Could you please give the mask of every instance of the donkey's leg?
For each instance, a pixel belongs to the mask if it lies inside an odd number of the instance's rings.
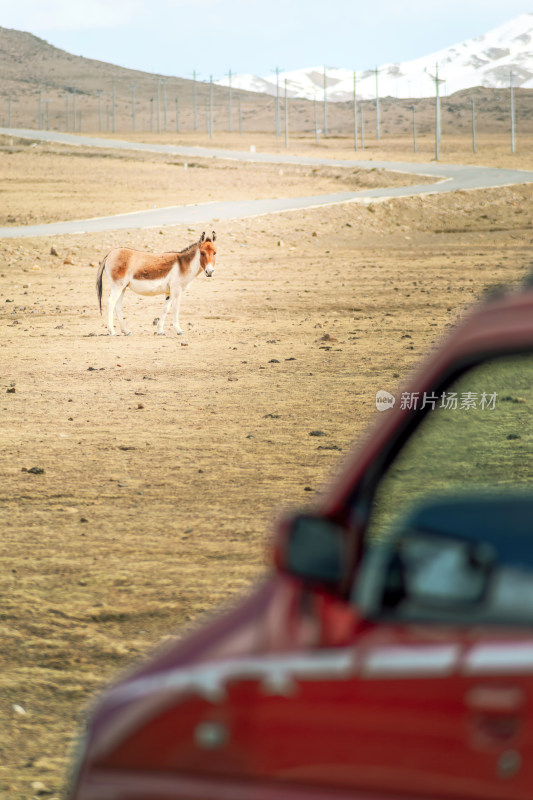
[[[178,287],[175,295],[172,300],[173,308],[173,326],[178,335],[184,335],[184,330],[180,327],[179,318],[180,306],[182,294],[182,288]]]
[[[108,301],[108,328],[110,335],[116,335],[114,327],[114,312],[118,302],[121,297],[124,290],[122,287],[112,284]]]
[[[123,335],[131,335],[131,331],[127,329],[124,323],[122,312],[122,304],[125,292],[125,287],[121,293],[116,303],[115,308],[121,331]]]
[[[171,297],[167,296],[164,303],[162,313],[159,320],[156,333],[159,335],[164,335],[165,333],[164,329],[166,317],[168,313],[171,303]]]

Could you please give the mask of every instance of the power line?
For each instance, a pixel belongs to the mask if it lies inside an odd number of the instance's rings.
[[[472,145],[473,153],[477,153],[476,129],[476,116],[475,99],[476,98],[472,97]]]
[[[289,146],[289,134],[288,127],[289,123],[288,110],[287,84],[286,77],[284,82],[285,86],[285,145],[287,149]]]
[[[193,72],[193,130],[197,131],[198,126],[197,113],[197,90],[196,73],[196,69]]]
[[[279,137],[280,135],[280,114],[279,91],[279,71],[280,73],[279,67],[275,67],[276,79],[276,103],[275,107],[276,117],[276,136]]]
[[[214,129],[213,112],[213,77],[214,76],[210,75],[210,89],[209,104],[210,126],[209,125],[210,130],[209,137],[213,138]]]
[[[99,130],[101,133],[102,129],[102,89],[98,89],[97,91],[98,97],[98,110]],[[67,111],[67,130],[68,128],[68,109]]]
[[[132,85],[131,88],[132,97],[131,100],[131,105],[132,111],[131,109],[132,123],[132,129],[135,133],[136,129],[135,104],[135,89],[136,89],[135,85]]]
[[[376,137],[378,141],[381,137],[380,124],[380,105],[379,100],[378,77],[379,71],[377,65],[375,69],[376,93]]]
[[[357,151],[358,149],[358,133],[357,110],[356,82],[356,73],[354,70],[353,77],[353,113],[354,135],[354,150]]]
[[[231,134],[233,130],[232,111],[232,85],[231,83],[232,73],[230,68],[228,73],[229,77],[229,131]]]
[[[440,149],[441,127],[441,113],[440,102],[439,85],[444,82],[444,79],[440,79],[438,75],[438,61],[435,67],[435,75],[432,75],[426,68],[425,71],[435,83],[436,102],[435,103],[435,160],[439,161]]]
[[[161,80],[159,77],[157,84],[157,133],[160,134],[161,132],[161,93],[160,89],[161,85]]]
[[[116,81],[113,77],[112,86],[112,132],[115,133],[116,131]]]
[[[163,87],[163,110],[164,130],[166,133],[167,129],[167,93],[166,89],[167,85],[167,81],[166,77],[162,77]]]
[[[327,106],[327,77],[326,68],[324,65],[324,87],[323,85],[324,95],[324,137],[327,138],[328,134],[328,129]]]

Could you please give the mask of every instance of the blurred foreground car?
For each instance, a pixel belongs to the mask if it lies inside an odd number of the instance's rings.
[[[472,800],[532,800],[533,789],[533,290],[528,289],[488,301],[459,326],[390,407],[378,415],[377,426],[314,511],[281,521],[274,546],[275,571],[247,600],[168,649],[104,694],[91,717],[71,792],[72,800],[375,800],[382,798],[462,798]]]

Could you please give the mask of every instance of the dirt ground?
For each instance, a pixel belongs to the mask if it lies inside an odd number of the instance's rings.
[[[0,138],[0,191],[3,201],[0,213],[0,225],[20,225],[99,216],[157,207],[229,200],[260,199],[274,197],[294,197],[401,185],[431,183],[434,179],[375,169],[316,167],[268,164],[246,164],[224,159],[194,159],[150,153],[65,146],[4,136]]]
[[[180,248],[198,237],[202,230],[183,227],[35,239],[0,240],[0,402],[2,443],[0,513],[1,594],[0,635],[3,663],[0,679],[0,796],[14,800],[64,797],[66,768],[73,739],[93,694],[165,637],[181,632],[207,612],[243,592],[268,568],[272,522],[283,509],[311,503],[369,422],[378,422],[374,399],[379,388],[395,392],[422,355],[490,285],[520,282],[531,269],[533,198],[529,185],[360,205],[352,204],[216,224],[218,253],[215,277],[195,280],[183,300],[181,322],[187,336],[153,336],[162,300],[126,295],[124,309],[132,337],[108,337],[95,300],[95,265],[112,246],[122,243],[153,252]],[[50,158],[19,149],[15,174],[33,174],[32,202],[36,221],[64,210],[62,195],[55,210],[50,194],[42,190]],[[210,162],[200,173],[214,194],[227,192],[230,172]],[[90,173],[96,157],[60,155],[75,177]],[[176,169],[148,158],[117,163],[131,171]],[[29,213],[22,200],[32,186],[19,193],[16,180],[1,187],[18,200],[12,215]],[[105,185],[91,194],[92,214],[109,214]],[[73,192],[71,213],[86,215],[83,196]],[[257,192],[248,175],[235,191]],[[291,190],[311,179],[295,175]],[[95,185],[106,176],[94,168]]]
[[[253,147],[259,152],[268,152],[324,158],[370,161],[429,162],[435,161],[435,141],[433,132],[417,135],[417,151],[414,152],[412,136],[398,133],[385,135],[378,141],[373,130],[366,128],[365,149],[361,147],[360,130],[358,140],[358,150],[354,149],[354,137],[331,135],[327,138],[320,136],[318,143],[313,135],[309,134],[289,138],[289,148],[286,147],[283,131],[280,137],[271,134],[256,132],[236,133],[230,134],[217,131],[211,140],[205,133],[182,132],[178,135],[170,133],[154,134],[143,132],[135,134],[127,132],[122,133],[116,137],[128,141],[158,142],[191,146],[212,147],[246,151]],[[533,169],[533,137],[529,135],[517,135],[515,153],[511,152],[510,135],[490,132],[477,133],[477,152],[473,152],[471,134],[447,134],[444,130],[440,143],[439,160],[444,163],[455,163],[529,170]],[[93,132],[93,136],[108,138],[110,134]]]

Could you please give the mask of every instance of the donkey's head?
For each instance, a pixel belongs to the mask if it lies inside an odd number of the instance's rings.
[[[200,264],[201,268],[205,273],[207,277],[211,277],[213,275],[215,267],[215,262],[216,250],[214,244],[216,237],[215,231],[212,232],[212,237],[205,237],[205,232],[203,233],[199,242],[200,254]]]

